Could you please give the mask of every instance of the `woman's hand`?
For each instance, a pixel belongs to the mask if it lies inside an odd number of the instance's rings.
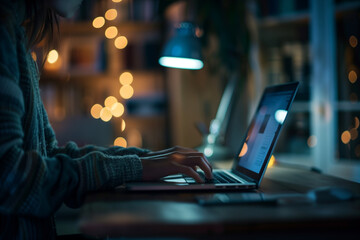
[[[195,181],[199,183],[203,183],[203,180],[196,171],[197,167],[198,167],[204,171],[206,178],[212,179],[212,168],[210,164],[206,158],[203,154],[193,149],[176,146],[176,147],[155,152],[151,152],[140,158],[142,162],[143,168],[143,181],[150,181],[157,180],[161,178],[169,175],[178,174],[184,174],[195,179]]]

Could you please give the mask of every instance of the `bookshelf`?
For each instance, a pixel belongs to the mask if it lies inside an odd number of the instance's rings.
[[[57,49],[58,57],[54,64],[45,63],[40,82],[44,103],[61,146],[70,140],[75,140],[79,145],[92,144],[104,146],[115,145],[115,138],[122,137],[127,141],[127,146],[133,146],[147,148],[154,150],[167,147],[167,113],[165,83],[164,75],[157,62],[163,36],[161,21],[155,17],[155,1],[124,0],[119,3],[115,3],[110,0],[96,1],[85,1],[77,16],[72,19],[60,19],[60,41]],[[112,95],[124,108],[124,112],[120,117],[110,116],[110,120],[95,119],[90,110],[96,103],[105,108],[105,100]],[[97,28],[93,26],[93,20],[98,17],[106,17],[106,12],[110,9],[118,13],[115,19],[105,20],[103,26]],[[131,74],[132,80],[124,85],[120,80],[120,76],[125,72]],[[115,44],[115,39],[121,36],[126,38],[125,47],[118,48]],[[117,32],[116,37],[106,37],[108,27],[116,28]]]
[[[322,170],[326,173],[357,181],[360,181],[360,141],[358,137],[358,120],[360,116],[359,99],[360,93],[359,82],[357,78],[359,63],[357,56],[359,47],[351,44],[349,39],[352,35],[355,40],[359,37],[359,26],[352,23],[359,21],[357,17],[360,11],[360,1],[324,1],[320,0],[310,1],[271,1],[252,1],[255,7],[251,11],[255,19],[257,39],[254,43],[259,49],[257,60],[260,66],[263,85],[293,81],[300,81],[300,88],[287,123],[281,136],[275,154],[278,160],[308,166],[314,166]],[[268,8],[271,6],[281,6],[278,8]],[[350,71],[354,71],[351,76]]]

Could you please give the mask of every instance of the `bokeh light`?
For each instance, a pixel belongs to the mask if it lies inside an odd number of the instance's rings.
[[[106,38],[111,39],[115,38],[116,37],[118,33],[118,29],[114,26],[111,26],[107,28],[105,32],[105,34]]]
[[[315,147],[317,144],[317,140],[316,136],[312,135],[313,136],[309,136],[309,138],[307,140],[307,145],[311,148]]]
[[[273,154],[270,159],[267,167],[270,168],[274,166],[276,160]]]
[[[123,85],[130,85],[133,81],[133,75],[129,72],[125,72],[121,74],[119,78],[120,83]]]
[[[96,105],[93,105],[90,111],[92,117],[96,119],[99,119],[100,117],[100,113],[103,107],[99,104],[94,104]]]
[[[354,48],[358,45],[358,40],[353,34],[351,37],[350,35],[349,42],[350,46]]]
[[[119,137],[117,138],[116,138],[114,142],[114,146],[127,147],[127,142],[123,137]]]
[[[247,143],[245,142],[243,146],[239,155],[239,157],[242,157],[247,153],[248,149]]]
[[[125,85],[121,87],[120,91],[119,91],[122,98],[127,99],[131,98],[133,96],[134,92],[133,88],[131,88],[133,87],[129,85]]]
[[[105,107],[111,108],[114,104],[118,102],[117,100],[114,96],[110,96],[106,98],[104,102]]]
[[[111,120],[112,116],[111,109],[107,107],[104,107],[100,112],[100,116],[101,120],[104,120],[102,121],[107,122]]]
[[[357,130],[358,129],[360,124],[360,121],[358,117],[355,117],[354,120],[355,123],[354,126]]]
[[[112,115],[115,117],[119,117],[123,115],[124,111],[124,107],[123,104],[122,104],[118,102],[117,102],[113,104],[111,108]]]
[[[51,64],[55,63],[58,59],[59,57],[59,56],[58,52],[54,49],[50,51],[47,57],[47,61]]]
[[[124,119],[122,119],[121,126],[121,131],[124,131],[126,127],[126,124]]]
[[[354,84],[357,80],[357,73],[353,70],[351,70],[348,75],[348,78],[350,82]]]
[[[128,42],[127,38],[124,36],[120,36],[116,38],[114,42],[115,47],[118,49],[123,49],[127,46]]]
[[[121,2],[123,0],[112,0],[112,2],[117,3]]]
[[[105,14],[105,18],[110,21],[116,19],[117,15],[117,10],[115,9],[110,9],[108,10],[107,10]]]
[[[105,23],[105,19],[101,16],[98,17],[97,17],[93,20],[92,24],[94,28],[99,28],[103,27]]]
[[[349,143],[350,139],[351,141],[351,136],[350,132],[346,130],[346,131],[343,132],[341,136],[341,141],[345,144]]]

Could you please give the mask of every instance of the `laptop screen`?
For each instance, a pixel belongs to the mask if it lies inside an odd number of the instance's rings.
[[[260,181],[262,177],[265,168],[270,158],[281,129],[295,95],[297,89],[298,83],[289,84],[274,86],[266,88],[254,116],[252,120],[244,141],[237,157],[237,165],[236,170],[250,177],[256,181]]]

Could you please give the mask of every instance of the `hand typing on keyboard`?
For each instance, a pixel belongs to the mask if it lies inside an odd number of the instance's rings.
[[[172,147],[174,148],[167,149],[160,151],[155,152],[151,152],[140,158],[143,168],[143,181],[153,181],[169,175],[179,174],[183,174],[193,179],[198,183],[204,183],[208,179],[213,179],[212,166],[204,155],[204,154],[192,149],[181,147]],[[199,168],[203,171],[204,177],[201,177],[197,171],[195,171]]]

